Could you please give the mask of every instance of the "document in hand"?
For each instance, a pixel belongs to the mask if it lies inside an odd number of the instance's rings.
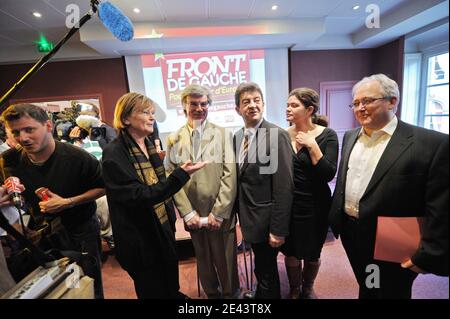
[[[374,259],[392,262],[401,263],[406,261],[415,253],[419,246],[421,236],[420,233],[420,219],[416,217],[391,217],[379,216],[377,224],[376,238],[374,255]]]

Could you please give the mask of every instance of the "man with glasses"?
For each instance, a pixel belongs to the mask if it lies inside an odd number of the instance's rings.
[[[449,140],[447,135],[410,125],[398,120],[395,114],[400,96],[397,83],[383,74],[377,74],[364,78],[353,87],[353,101],[350,106],[354,113],[355,117],[362,127],[346,132],[343,142],[341,159],[330,217],[330,221],[336,238],[340,233],[342,242],[359,285],[359,298],[411,298],[411,290],[413,282],[419,273],[432,273],[440,275],[448,275],[449,267],[448,242],[449,172]],[[402,217],[411,216],[424,217],[419,248],[411,257],[401,263],[388,262],[374,259],[374,250],[378,216]],[[370,285],[371,269],[378,269],[376,281],[377,285]]]
[[[200,160],[209,162],[204,168],[196,173],[174,197],[176,205],[190,233],[196,256],[199,276],[203,289],[209,298],[234,298],[239,296],[239,281],[237,271],[235,216],[232,212],[236,191],[236,170],[233,160],[232,137],[224,129],[208,121],[208,109],[212,102],[211,93],[206,87],[195,85],[189,85],[182,93],[181,100],[184,112],[187,118],[187,123],[173,134],[169,136],[167,151],[169,171],[173,170],[187,160],[195,162]]]

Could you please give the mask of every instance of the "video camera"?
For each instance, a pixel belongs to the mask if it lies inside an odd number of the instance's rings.
[[[71,141],[69,140],[71,140],[70,135],[69,137],[71,130],[77,125],[67,120],[59,120],[55,122],[54,127],[54,132],[53,136],[59,140]]]
[[[92,141],[98,141],[102,139],[106,139],[106,127],[93,127],[90,129],[90,133],[89,136]]]

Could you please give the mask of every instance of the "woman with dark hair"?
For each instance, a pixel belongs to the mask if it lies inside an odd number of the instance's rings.
[[[328,184],[334,177],[337,169],[338,141],[335,131],[327,127],[327,122],[326,118],[317,114],[319,107],[319,95],[314,90],[307,88],[297,88],[290,92],[287,103],[286,115],[289,122],[293,124],[288,130],[294,151],[293,161],[294,167],[294,196],[289,234],[284,245],[281,250],[285,255],[285,264],[290,286],[290,298],[295,299],[299,298],[312,299],[317,298],[313,290],[313,285],[320,266],[320,254],[327,235],[328,225],[328,214],[331,202],[331,192]]]
[[[178,262],[175,244],[175,214],[171,196],[180,190],[193,173],[204,166],[204,162],[193,164],[189,161],[177,168],[167,178],[163,164],[148,136],[153,132],[154,115],[154,102],[149,98],[139,93],[127,93],[120,98],[115,107],[114,124],[119,136],[105,147],[102,159],[103,173],[115,242],[116,256],[120,264],[129,274],[133,280],[138,298],[179,298],[184,296],[179,292],[178,269]]]

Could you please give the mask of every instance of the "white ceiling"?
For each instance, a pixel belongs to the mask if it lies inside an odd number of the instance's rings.
[[[121,42],[113,37],[103,26],[97,17],[93,17],[56,55],[54,59],[78,59],[110,57],[156,52],[176,52],[208,50],[287,47],[297,50],[372,48],[381,45],[448,16],[449,0],[110,0],[118,7],[133,21],[135,33],[134,39],[128,42]],[[0,0],[0,63],[12,63],[34,61],[44,55],[37,52],[33,42],[38,40],[40,31],[55,44],[69,31],[65,26],[67,4],[78,4],[82,17],[90,8],[90,0]],[[364,9],[371,4],[377,5],[380,10],[380,28],[368,29],[364,24],[369,13]],[[160,38],[148,37],[153,31],[164,35]],[[35,11],[41,12],[42,17],[38,19],[31,14]],[[279,5],[277,11],[270,10],[273,4]],[[136,6],[142,11],[137,15],[133,10]],[[360,5],[360,9],[356,11],[351,8],[356,4]]]

